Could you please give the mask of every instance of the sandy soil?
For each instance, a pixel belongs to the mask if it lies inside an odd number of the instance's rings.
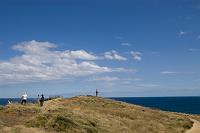
[[[191,119],[194,123],[192,128],[185,133],[200,133],[200,122],[196,120],[192,119]]]

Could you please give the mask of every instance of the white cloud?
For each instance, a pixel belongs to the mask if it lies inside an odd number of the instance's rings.
[[[123,46],[131,47],[130,46],[132,45],[130,43],[124,42],[120,44]]]
[[[200,52],[200,49],[194,48],[190,48],[189,51],[192,52]]]
[[[113,60],[117,60],[124,61],[128,59],[124,57],[119,55],[117,51],[113,50],[112,51],[106,52],[104,54],[104,58],[106,59]]]
[[[118,40],[122,40],[125,39],[121,36],[115,36],[114,38]]]
[[[159,87],[161,85],[157,84],[140,84],[136,86],[143,87],[149,87],[147,88],[152,87]]]
[[[117,77],[105,76],[103,77],[97,77],[89,78],[88,81],[103,81],[110,82],[117,81],[121,80]]]
[[[178,33],[179,37],[183,37],[181,36],[188,34],[186,32],[182,31],[181,31]]]
[[[33,54],[37,53],[37,54],[41,52],[46,51],[44,52],[48,51],[49,48],[53,48],[57,47],[54,43],[44,42],[38,42],[34,40],[27,42],[26,41],[24,42],[19,43],[13,46],[12,48],[15,50],[21,51],[27,54]]]
[[[200,35],[199,36],[198,34],[197,39],[200,40]]]
[[[96,60],[97,58],[97,57],[91,54],[86,52],[87,51],[81,50],[77,50],[79,51],[72,51],[70,52],[69,50],[69,52],[72,58],[73,57],[77,59],[90,60]]]
[[[104,76],[100,77],[92,77],[86,80],[89,81],[98,81],[103,82],[101,81],[108,82],[115,82],[117,84],[130,84],[135,81],[140,81],[143,79],[139,78],[121,78],[113,76]]]
[[[163,71],[159,73],[163,74],[176,74],[178,72],[172,71]]]
[[[48,54],[48,57],[51,53],[51,56],[53,52],[49,51],[50,48],[56,48],[57,46],[55,44],[47,42],[38,42],[34,40],[32,41],[19,43],[19,44],[13,46],[13,49],[16,50],[24,52],[26,54],[32,55],[33,53],[34,55],[37,54],[39,55]],[[83,50],[71,51],[67,50],[65,51],[55,51],[53,56],[55,56],[55,54],[56,54],[61,57],[66,58],[74,59],[89,60],[96,60],[97,58],[97,57]]]
[[[136,52],[132,51],[130,52],[133,57],[134,61],[135,60],[141,61],[142,59],[141,55],[143,54],[140,52]]]
[[[97,59],[96,56],[83,50],[71,51],[67,50],[63,51],[60,51],[52,49],[57,47],[57,45],[52,43],[46,42],[39,42],[32,40],[34,41],[23,42],[13,46],[12,49],[22,52],[22,55],[14,57],[4,61],[0,61],[0,83],[10,83],[27,82],[31,82],[45,80],[51,80],[62,79],[72,77],[84,76],[94,74],[112,72],[119,72],[130,71],[123,68],[115,68],[103,67],[98,65],[93,61]]]
[[[160,74],[170,75],[181,74],[181,75],[184,74],[195,74],[195,72],[190,72],[192,71],[188,72],[184,71],[184,72],[170,71],[166,70],[167,71],[161,71]]]

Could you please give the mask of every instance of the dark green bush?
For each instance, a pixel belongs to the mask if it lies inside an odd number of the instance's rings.
[[[54,129],[52,130],[59,131],[66,131],[64,130],[74,127],[78,126],[77,125],[77,124],[71,120],[71,119],[64,116],[61,116],[59,115],[54,118],[53,119],[50,124],[49,126],[51,126],[49,127]]]

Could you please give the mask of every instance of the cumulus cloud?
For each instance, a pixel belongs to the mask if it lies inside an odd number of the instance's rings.
[[[97,65],[94,61],[98,58],[96,56],[83,50],[69,51],[71,50],[60,51],[53,49],[57,47],[57,45],[53,43],[47,42],[40,42],[32,40],[34,41],[29,41],[16,44],[12,47],[13,49],[21,52],[22,54],[9,59],[9,60],[0,61],[0,83],[8,83],[29,82],[45,80],[53,80],[67,78],[71,77],[84,76],[94,74],[112,72],[117,72],[128,71],[123,68],[111,68]]]
[[[124,57],[119,55],[117,51],[113,50],[112,51],[106,52],[104,53],[104,57],[105,59],[114,60],[124,61],[128,59]]]
[[[49,56],[51,54],[53,56],[55,56],[55,54],[58,54],[58,56],[65,58],[72,59],[90,60],[96,60],[97,58],[97,57],[83,50],[71,51],[68,50],[64,51],[56,51],[54,52],[48,50],[51,48],[56,48],[57,46],[55,44],[47,42],[38,42],[34,40],[32,41],[19,43],[19,44],[13,46],[12,48],[15,50],[16,50],[26,53],[24,54],[33,55],[45,55],[45,54]],[[53,54],[51,53],[55,53]]]
[[[134,60],[136,60],[141,61],[142,59],[141,55],[142,57],[142,53],[140,52],[136,52],[132,51],[130,52]]]

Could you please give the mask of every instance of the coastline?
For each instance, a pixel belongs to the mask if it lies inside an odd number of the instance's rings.
[[[144,132],[153,131],[151,132],[163,131],[173,133],[181,133],[187,131],[192,128],[194,123],[191,119],[196,119],[194,120],[200,121],[200,115],[192,115],[180,113],[157,110],[146,107],[136,105],[118,101],[106,98],[90,96],[78,96],[70,98],[59,98],[51,100],[45,101],[44,106],[39,106],[39,104],[29,104],[25,105],[17,104],[11,104],[5,107],[1,108],[0,113],[0,118],[2,125],[0,128],[2,131],[6,130],[11,131],[20,129],[22,132],[19,133],[24,133],[31,128],[31,129],[35,131],[42,130],[43,132],[50,131],[57,133],[58,132],[90,132],[103,132],[107,133],[122,132],[129,132],[133,133]]]
[[[105,97],[106,99],[110,99],[127,103],[135,105],[137,105],[153,109],[158,110],[166,111],[171,112],[181,113],[193,115],[199,115],[200,113],[200,109],[197,108],[200,107],[200,97],[194,96],[196,97],[186,96],[188,97]],[[7,103],[8,99],[14,103],[20,103],[20,98],[0,98],[0,106],[4,106],[7,105],[8,101]],[[37,98],[29,98],[28,101],[29,103],[33,103],[37,102]],[[195,99],[188,103],[186,102],[191,98],[195,98]],[[2,99],[4,103],[2,105]],[[176,103],[176,99],[178,101],[178,103]],[[196,104],[193,104],[194,102]],[[193,103],[191,103],[192,101]],[[181,104],[182,103],[184,104]],[[177,99],[178,98],[178,100]]]

